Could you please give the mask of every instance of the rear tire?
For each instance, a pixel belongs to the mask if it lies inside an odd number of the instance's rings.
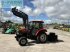
[[[46,43],[47,39],[47,37],[46,33],[40,33],[37,37],[37,43]]]
[[[25,46],[27,43],[27,38],[23,37],[20,37],[18,42],[19,42],[20,47],[21,46]]]

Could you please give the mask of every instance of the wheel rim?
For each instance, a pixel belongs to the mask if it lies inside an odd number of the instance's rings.
[[[24,40],[23,38],[21,41],[21,44],[25,44],[26,42],[25,38]]]
[[[42,42],[46,41],[46,35],[44,34],[43,33],[40,37],[40,39]]]

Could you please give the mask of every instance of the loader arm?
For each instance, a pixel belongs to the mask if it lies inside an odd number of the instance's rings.
[[[14,15],[19,17],[22,18],[23,22],[23,25],[26,27],[24,28],[29,28],[27,27],[28,25],[28,15],[23,12],[18,10],[18,8],[17,10],[15,6],[13,9],[12,7],[12,12]]]

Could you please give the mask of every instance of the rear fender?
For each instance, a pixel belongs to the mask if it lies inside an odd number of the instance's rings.
[[[41,29],[36,32],[36,36],[37,36],[41,33],[46,32],[48,31],[45,29]],[[47,34],[46,33],[46,35],[47,35]]]

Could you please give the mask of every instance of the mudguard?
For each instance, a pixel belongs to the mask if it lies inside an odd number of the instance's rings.
[[[36,32],[36,36],[40,35],[39,34],[39,33],[46,32],[48,31],[45,29],[40,29]]]

